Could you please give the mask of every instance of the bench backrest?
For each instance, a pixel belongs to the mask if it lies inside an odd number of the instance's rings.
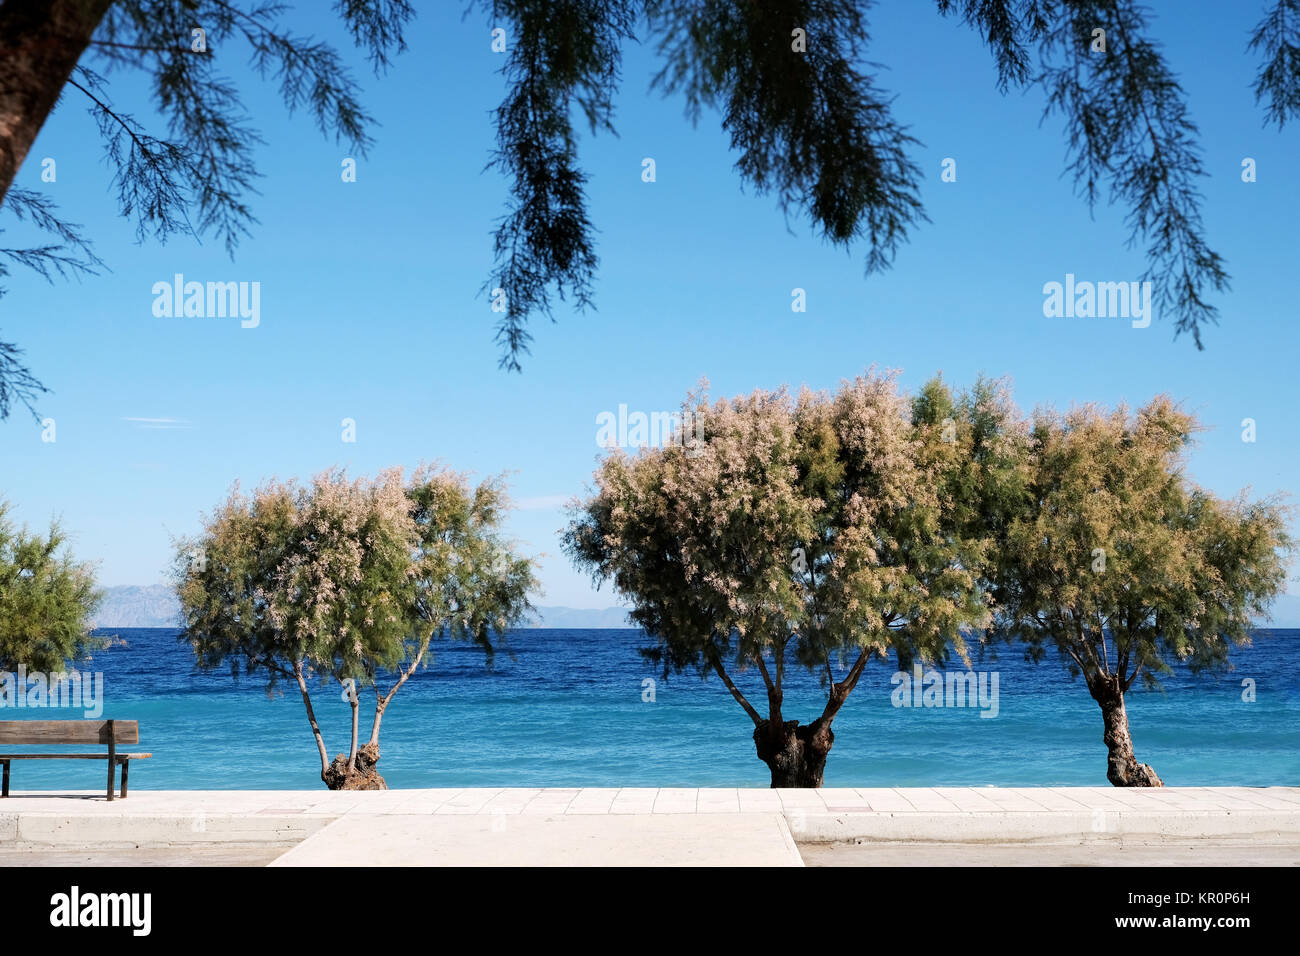
[[[0,721],[0,745],[18,746],[98,744],[108,746],[110,721],[100,720],[24,720],[20,721]],[[114,744],[139,744],[138,722],[133,720],[113,720],[112,724]]]

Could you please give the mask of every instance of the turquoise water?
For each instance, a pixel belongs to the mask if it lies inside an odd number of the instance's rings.
[[[754,757],[751,722],[718,682],[683,673],[665,682],[635,651],[646,638],[637,630],[533,630],[512,633],[513,657],[500,653],[491,671],[472,645],[437,645],[433,665],[407,682],[384,718],[380,769],[391,787],[552,786],[768,786],[767,768]],[[1053,658],[1033,666],[1013,647],[975,667],[998,675],[998,715],[982,719],[980,708],[896,708],[891,701],[893,666],[872,664],[834,723],[836,739],[825,773],[825,786],[1016,785],[1106,785],[1100,712],[1083,687]],[[319,788],[319,759],[296,687],[271,700],[260,683],[194,670],[191,652],[167,629],[116,629],[126,644],[98,653],[87,669],[104,673],[106,705],[102,716],[140,720],[142,748],[155,756],[132,767],[133,789]],[[1270,631],[1236,655],[1236,671],[1213,678],[1180,671],[1166,681],[1165,694],[1133,690],[1128,706],[1137,755],[1172,785],[1300,785],[1300,631]],[[102,771],[85,762],[15,764],[13,789],[102,787]],[[331,755],[347,748],[348,710],[336,689],[322,688],[312,695]],[[786,718],[806,722],[821,712],[816,679],[793,671],[786,697]],[[81,718],[79,709],[4,709],[0,719]],[[759,676],[751,671],[737,681],[762,711]],[[1243,678],[1255,680],[1256,702],[1243,702]],[[655,679],[654,702],[643,701],[645,679]]]

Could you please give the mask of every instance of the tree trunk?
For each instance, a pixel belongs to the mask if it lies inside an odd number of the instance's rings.
[[[754,734],[758,757],[766,763],[771,771],[771,788],[817,788],[822,786],[824,768],[834,737],[829,720],[820,719],[802,727],[797,721],[788,721],[778,726],[765,719],[757,725]]]
[[[1160,787],[1164,785],[1151,766],[1137,762],[1134,752],[1123,694],[1117,675],[1100,675],[1090,682],[1090,691],[1101,707],[1104,727],[1103,740],[1108,749],[1108,763],[1107,778],[1115,787]]]
[[[111,0],[0,0],[0,203],[8,191],[18,170],[110,4]]]
[[[358,749],[359,717],[359,696],[356,691],[354,684],[349,695],[349,701],[351,709],[351,742],[347,762],[350,768],[355,768],[355,762]]]
[[[340,753],[335,757],[333,762],[322,774],[322,779],[330,790],[388,790],[385,780],[375,769],[380,757],[379,747],[374,741],[359,747],[355,756],[355,766],[350,768],[348,755]]]

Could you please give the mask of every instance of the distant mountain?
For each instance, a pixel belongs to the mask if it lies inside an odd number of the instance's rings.
[[[179,604],[172,589],[165,585],[119,586],[105,588],[105,597],[94,619],[97,627],[178,627],[180,614]]]
[[[104,601],[95,618],[96,627],[178,627],[179,605],[171,589],[165,585],[107,587]],[[627,609],[614,607],[599,609],[587,609],[558,606],[538,606],[534,616],[522,626],[537,628],[624,628],[633,626],[627,620]],[[1281,595],[1273,605],[1270,619],[1259,621],[1260,626],[1278,628],[1300,628],[1300,595]]]
[[[179,627],[179,605],[171,588],[165,585],[133,586],[105,587],[105,598],[94,619],[97,627]],[[538,606],[536,615],[522,626],[537,628],[629,628],[626,617],[628,611],[622,608],[580,609],[558,606]]]

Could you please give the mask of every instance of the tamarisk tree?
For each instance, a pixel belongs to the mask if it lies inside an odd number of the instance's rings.
[[[55,523],[45,535],[14,527],[8,517],[9,506],[0,499],[0,670],[10,670],[22,664],[34,671],[53,673],[64,669],[68,662],[84,658],[89,651],[99,649],[104,643],[91,635],[92,617],[103,597],[96,587],[93,565],[76,561],[66,548],[66,534]]]
[[[769,767],[772,787],[819,787],[834,738],[832,724],[873,657],[936,660],[967,653],[963,632],[987,621],[978,579],[979,546],[956,533],[953,510],[939,490],[944,482],[940,456],[925,452],[935,432],[919,430],[893,376],[870,374],[844,384],[833,396],[804,390],[795,398],[786,388],[710,403],[703,391],[687,400],[694,441],[606,457],[596,473],[594,494],[574,507],[564,540],[566,551],[598,581],[608,580],[634,604],[631,615],[657,642],[641,652],[668,674],[688,669],[716,675],[753,723],[757,756]],[[810,724],[787,718],[786,672],[792,665],[818,672],[827,698]],[[741,672],[758,671],[767,705],[755,705],[741,687]]]
[[[1158,397],[1132,415],[1124,406],[1109,411],[1090,404],[1064,414],[1042,411],[1034,421],[1029,448],[1031,475],[1023,510],[1008,528],[999,572],[999,631],[1026,641],[1030,658],[1040,661],[1047,647],[1055,647],[1073,675],[1081,675],[1101,709],[1108,760],[1107,778],[1116,786],[1162,786],[1158,774],[1135,757],[1124,696],[1139,678],[1153,688],[1176,661],[1195,671],[1225,669],[1231,645],[1249,644],[1252,616],[1261,615],[1283,584],[1291,541],[1286,532],[1286,508],[1277,501],[1224,500],[1192,484],[1183,473],[1183,455],[1199,425],[1165,397]]]
[[[192,646],[201,669],[228,664],[233,672],[265,677],[269,691],[286,679],[298,687],[320,757],[322,779],[330,789],[386,789],[378,772],[380,723],[398,691],[426,660],[431,640],[445,637],[473,640],[491,657],[495,643],[531,609],[527,595],[535,583],[532,561],[515,554],[498,532],[507,504],[503,483],[493,479],[473,487],[459,473],[422,468],[405,483],[400,469],[388,469],[373,479],[350,480],[340,471],[322,473],[308,485],[269,481],[249,496],[236,489],[206,520],[199,536],[180,542],[174,572],[185,623],[181,638]],[[349,751],[331,760],[311,697],[312,684],[335,685],[352,707]],[[374,694],[374,709],[368,740],[360,740],[360,699],[367,689]]]

